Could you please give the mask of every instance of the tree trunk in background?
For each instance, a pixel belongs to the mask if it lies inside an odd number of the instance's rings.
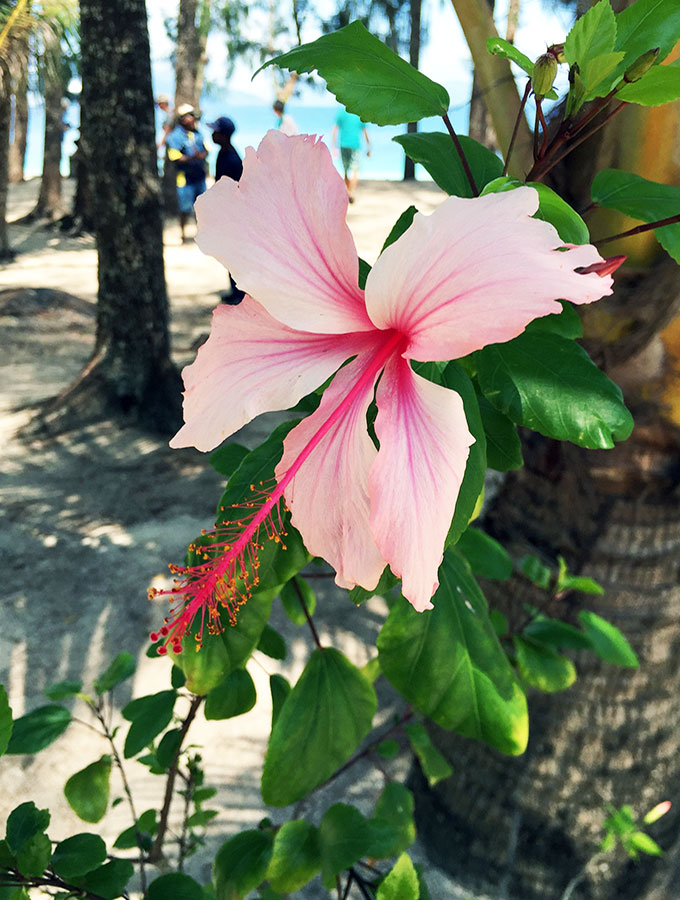
[[[417,69],[419,66],[422,25],[421,22],[422,4],[422,0],[411,0],[410,7],[409,62]],[[404,181],[415,180],[415,162],[409,157],[405,155],[404,174]],[[407,133],[416,133],[419,128],[417,122],[411,122],[407,124]]]
[[[94,197],[99,281],[96,342],[93,356],[77,382],[48,408],[42,420],[49,426],[70,427],[70,422],[116,414],[169,434],[181,422],[180,379],[170,359],[167,298],[164,273],[159,183],[157,173],[147,16],[144,0],[81,0],[82,105],[85,111],[81,135],[91,176],[97,185]]]
[[[617,276],[616,294],[583,311],[587,349],[621,387],[637,424],[630,440],[611,451],[586,451],[532,435],[525,448],[526,468],[508,477],[487,519],[489,530],[517,556],[530,552],[553,564],[560,553],[572,572],[592,576],[606,588],[602,598],[572,594],[548,612],[571,620],[580,609],[591,609],[620,627],[640,657],[640,670],[618,669],[579,653],[577,683],[565,693],[530,696],[531,734],[527,754],[511,759],[436,729],[437,742],[453,766],[454,776],[431,790],[417,774],[419,832],[438,862],[450,870],[474,893],[485,891],[504,900],[561,900],[571,879],[582,875],[571,900],[672,900],[680,895],[680,700],[677,687],[680,670],[680,468],[680,269],[660,251],[651,232],[606,247],[607,254],[628,253],[628,265]],[[593,173],[611,165],[666,183],[680,183],[680,170],[674,153],[680,139],[680,111],[675,104],[657,109],[628,108],[604,130],[568,158],[553,180],[580,209],[587,205]],[[602,837],[606,803],[631,805],[639,816],[665,798],[675,801],[671,812],[648,830],[667,852],[662,859],[644,856],[635,864],[620,849],[591,863]],[[538,604],[533,588],[518,578],[509,583],[484,585],[491,605],[503,610],[515,625],[524,619],[523,603]],[[594,238],[617,233],[634,224],[617,213],[599,209],[587,219]]]
[[[24,167],[26,148],[29,112],[27,98],[27,80],[24,76],[16,80],[14,87],[14,92],[12,140],[9,146],[9,182],[13,184],[22,182],[24,178]]]
[[[178,18],[177,32],[175,108],[181,104],[188,103],[198,109],[200,105],[205,64],[207,60],[206,49],[210,18],[210,0],[180,0]]]
[[[10,247],[6,216],[7,216],[8,183],[8,158],[11,108],[10,97],[8,87],[9,77],[0,60],[0,261],[11,260],[14,255]]]
[[[494,130],[485,100],[483,84],[475,70],[473,76],[469,120],[469,136],[495,151],[498,149]],[[495,0],[488,0],[489,9],[493,15]]]
[[[62,108],[63,86],[61,71],[61,59],[59,46],[45,52],[51,57],[44,60],[44,88],[45,122],[43,168],[39,196],[35,207],[23,220],[44,219],[52,223],[63,216],[64,212],[62,193],[62,178],[60,170],[63,136],[62,118],[63,112]]]

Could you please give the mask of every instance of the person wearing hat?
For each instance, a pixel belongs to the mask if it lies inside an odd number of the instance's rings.
[[[167,138],[168,158],[175,163],[177,171],[176,180],[180,227],[182,242],[186,242],[185,228],[188,217],[192,214],[195,199],[206,190],[205,171],[205,161],[207,154],[203,139],[197,128],[195,108],[189,104],[182,104],[176,109],[177,124]]]
[[[162,136],[157,145],[157,149],[161,150],[165,144],[168,136],[174,128],[175,122],[175,118],[174,111],[170,104],[170,98],[168,94],[160,93],[155,101],[157,106],[165,116],[162,125]]]
[[[236,181],[240,179],[243,169],[241,157],[231,143],[231,139],[236,127],[232,119],[225,116],[221,116],[207,126],[212,130],[212,139],[220,148],[216,161],[215,174],[216,182],[222,177],[229,177]]]
[[[208,123],[208,127],[212,130],[212,139],[220,148],[216,161],[215,176],[216,181],[223,177],[230,178],[238,182],[242,174],[243,168],[241,157],[231,143],[231,139],[235,129],[235,125],[231,117],[221,116],[212,123]],[[221,293],[222,302],[231,305],[236,305],[242,301],[245,295],[237,286],[230,273],[230,290]]]

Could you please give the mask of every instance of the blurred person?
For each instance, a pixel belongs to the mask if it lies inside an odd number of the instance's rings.
[[[277,118],[276,128],[286,135],[295,135],[299,132],[297,126],[293,118],[289,114],[285,113],[285,106],[284,102],[280,100],[276,100],[273,105],[273,110]]]
[[[170,100],[169,95],[161,93],[157,96],[156,103],[157,107],[164,113],[165,117],[162,126],[162,136],[160,140],[157,144],[157,149],[161,149],[165,144],[168,136],[173,130],[175,123],[175,118],[174,111],[170,104]]]
[[[176,180],[180,227],[182,243],[187,241],[185,230],[187,220],[192,213],[195,201],[206,190],[205,171],[205,161],[207,154],[202,135],[198,131],[195,108],[189,104],[181,104],[177,110],[177,124],[166,138],[168,157],[176,166]]]
[[[216,161],[215,174],[216,181],[223,177],[231,178],[235,181],[239,181],[243,170],[242,158],[232,145],[231,139],[236,127],[232,119],[226,116],[221,116],[206,126],[212,130],[212,139],[220,148]],[[243,291],[238,288],[230,273],[230,290],[221,294],[221,302],[231,305],[236,305],[240,303],[245,295]]]
[[[361,139],[363,134],[366,145],[366,154],[370,157],[370,140],[366,126],[356,114],[350,113],[344,107],[337,113],[332,132],[332,154],[337,157],[339,148],[344,175],[344,179],[348,194],[350,203],[354,202],[356,189],[358,184],[361,153]]]

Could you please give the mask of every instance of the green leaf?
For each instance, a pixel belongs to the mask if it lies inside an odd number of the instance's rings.
[[[145,900],[203,900],[203,889],[192,877],[180,872],[174,872],[159,876],[150,884],[145,895]]]
[[[513,571],[513,564],[506,550],[494,539],[481,530],[470,526],[461,536],[457,546],[469,564],[472,571],[475,576],[502,581],[509,579]]]
[[[286,699],[291,691],[291,686],[285,677],[277,674],[270,675],[270,690],[272,701],[272,730],[274,726]]]
[[[51,705],[38,708],[14,721],[13,728],[6,752],[10,754],[30,754],[37,753],[51,744],[66,730],[71,720],[71,714],[65,707]]]
[[[367,261],[360,257],[359,260],[359,264],[358,285],[361,290],[365,290],[366,281],[372,267],[368,263]]]
[[[577,20],[565,39],[564,46],[564,54],[568,64],[578,63],[582,70],[585,62],[614,50],[617,34],[617,22],[609,0],[600,0]]]
[[[287,698],[273,727],[262,775],[262,796],[265,803],[274,806],[285,806],[300,799],[323,782],[346,762],[370,729],[377,706],[377,698],[372,685],[344,655],[334,648],[327,648],[313,653],[297,683]]]
[[[99,835],[88,833],[79,833],[58,843],[52,855],[51,866],[55,872],[67,881],[86,874],[104,862],[107,854],[105,843]]]
[[[7,694],[4,686],[0,684],[0,757],[7,751],[13,728],[12,710],[10,706]]]
[[[636,850],[652,856],[663,856],[663,851],[659,845],[648,835],[641,831],[634,831],[628,838],[626,842],[628,846],[632,847]]]
[[[400,747],[399,742],[391,738],[381,741],[375,749],[377,754],[386,759],[393,759],[400,753]]]
[[[250,452],[248,448],[237,443],[229,443],[220,447],[211,453],[208,461],[214,470],[228,478],[232,475]]]
[[[256,648],[266,655],[273,659],[282,660],[286,658],[287,652],[286,642],[282,635],[269,625],[265,624]]]
[[[16,866],[20,873],[26,877],[37,877],[43,874],[49,863],[52,850],[52,845],[48,836],[42,832],[34,835],[26,841],[16,855]]]
[[[598,173],[593,182],[591,190],[593,202],[605,207],[617,210],[634,218],[650,223],[676,215],[680,206],[680,187],[653,182],[632,173],[609,169]],[[654,229],[655,236],[664,249],[676,262],[680,263],[680,223]]]
[[[434,609],[419,614],[401,597],[393,607],[378,638],[381,668],[386,676],[405,698],[443,727],[485,742],[504,753],[519,754],[525,749],[528,736],[528,721],[525,697],[490,622],[485,599],[466,564],[455,552],[446,551],[439,572],[440,585],[433,599]]]
[[[114,900],[122,895],[128,883],[134,874],[133,864],[128,860],[117,859],[110,861],[86,874],[81,878],[73,880],[76,885],[91,893],[98,895],[106,900]]]
[[[409,738],[411,746],[419,761],[424,774],[431,787],[452,774],[453,770],[445,758],[434,745],[424,726],[420,723],[413,723],[406,726],[406,732]]]
[[[66,680],[50,685],[42,691],[51,701],[60,701],[80,693],[82,689],[82,681],[70,681]]]
[[[547,437],[564,440],[592,449],[607,449],[614,446],[614,440],[625,440],[632,432],[633,420],[623,401],[620,389],[597,368],[582,348],[573,342],[553,334],[525,332],[510,342],[487,346],[474,354],[479,386],[492,404],[516,423],[531,428]]]
[[[296,576],[283,586],[280,593],[280,599],[287,616],[295,625],[302,626],[308,622],[300,600],[300,594],[310,615],[314,614],[316,607],[316,596],[314,590],[305,578]]]
[[[411,205],[400,215],[391,230],[383,245],[381,252],[399,239],[408,229],[418,211],[416,207]]]
[[[132,700],[123,708],[122,713],[125,718],[132,723],[125,740],[124,751],[125,758],[130,758],[134,756],[150,744],[157,735],[165,729],[172,719],[173,711],[177,695],[174,690],[167,690]]]
[[[568,571],[566,562],[562,556],[558,556],[558,563],[559,567],[555,591],[557,593],[561,593],[565,591],[577,591],[592,595],[600,595],[604,594],[604,589],[590,577],[571,575]]]
[[[163,736],[156,750],[156,758],[159,766],[166,770],[169,769],[175,759],[178,750],[181,744],[182,738],[182,729],[178,728],[167,731]]]
[[[328,88],[349,111],[358,115],[365,122],[372,122],[378,125],[401,124],[431,116],[441,116],[447,112],[451,100],[445,89],[419,72],[366,30],[360,22],[355,22],[267,62],[258,71],[272,64],[300,73],[316,71],[326,80]]]
[[[242,667],[247,661],[256,647],[265,625],[270,617],[274,594],[269,592],[254,594],[239,611],[236,625],[225,624],[225,630],[220,636],[226,649],[229,662],[229,670],[233,672]]]
[[[617,100],[648,106],[657,106],[672,102],[680,98],[680,69],[669,66],[654,66],[640,80],[626,85],[617,92],[616,96]]]
[[[566,243],[582,244],[589,242],[589,231],[582,218],[557,194],[553,190],[542,183],[534,182],[525,183],[510,176],[503,176],[495,179],[487,184],[481,192],[481,196],[493,193],[501,193],[521,187],[530,187],[537,191],[539,198],[539,208],[533,217],[549,222],[557,231],[561,239]]]
[[[514,62],[530,76],[533,74],[534,62],[522,53],[512,44],[508,41],[499,37],[487,38],[486,46],[489,53]]]
[[[185,638],[182,652],[178,654],[174,653],[168,644],[168,653],[175,666],[181,670],[185,677],[185,685],[192,694],[205,697],[227,675],[231,668],[228,652],[220,634],[210,634],[204,627],[200,650],[194,640],[202,627],[201,617],[197,616]]]
[[[211,720],[226,719],[241,715],[252,709],[256,701],[256,690],[252,678],[246,669],[235,669],[215,688],[207,696],[204,711],[205,718]]]
[[[319,828],[319,834],[322,862],[322,883],[328,888],[334,886],[336,876],[351,866],[367,853],[370,845],[371,827],[369,823],[356,807],[340,803],[336,803],[327,810],[322,819]]]
[[[367,590],[358,586],[350,590],[349,595],[351,602],[358,606],[362,603],[374,596],[387,596],[395,586],[399,584],[400,579],[393,574],[388,566],[386,566],[376,586],[373,590]]]
[[[407,156],[424,167],[434,180],[447,194],[469,198],[474,196],[459,156],[449,134],[442,132],[419,132],[419,133],[399,135],[392,139],[402,146]],[[500,176],[503,169],[503,161],[487,148],[470,137],[460,136],[459,140],[478,189]]]
[[[322,863],[319,830],[304,820],[293,820],[283,824],[275,836],[272,855],[266,875],[268,880],[275,891],[286,893],[298,890],[310,881],[320,869]]]
[[[418,876],[411,860],[406,853],[402,853],[392,869],[381,883],[377,891],[376,900],[418,900],[420,893]]]
[[[576,671],[572,662],[551,647],[523,637],[515,635],[513,639],[517,657],[517,667],[520,675],[526,683],[546,693],[552,693],[567,689],[576,679]]]
[[[112,763],[110,756],[104,756],[99,760],[92,763],[69,778],[64,787],[64,793],[70,806],[82,820],[93,823],[100,821],[104,815],[108,805],[110,786],[110,775]]]
[[[188,828],[203,828],[213,819],[218,815],[218,810],[199,810],[191,815],[187,821]]]
[[[446,367],[442,376],[443,385],[459,394],[463,402],[468,427],[476,442],[471,446],[452,521],[446,540],[447,547],[455,544],[466,529],[475,509],[480,495],[483,489],[486,470],[486,436],[482,422],[474,386],[462,367],[457,362],[450,362]]]
[[[38,809],[32,801],[28,801],[21,804],[10,813],[7,819],[6,830],[6,841],[11,851],[15,854],[19,852],[25,843],[35,836],[44,832],[50,823],[50,814],[48,809]]]
[[[213,864],[213,880],[218,900],[241,900],[264,880],[273,849],[273,837],[271,832],[262,830],[248,830],[240,833],[223,844],[218,851]]]
[[[414,819],[414,801],[412,793],[402,784],[395,782],[389,782],[378,799],[374,815],[369,821],[371,829],[371,841],[366,852],[370,857],[385,858],[396,856],[410,846],[416,838]]]
[[[530,554],[524,556],[520,561],[520,570],[524,576],[537,586],[544,590],[548,590],[551,582],[552,574],[551,569],[539,560],[536,556]]]
[[[560,620],[554,619],[539,615],[530,622],[523,630],[523,635],[545,645],[558,649],[564,648],[575,649],[592,649],[591,642],[586,634],[574,626]]]
[[[177,690],[185,685],[186,681],[186,676],[180,667],[173,663],[171,670],[171,686]]]
[[[626,639],[617,627],[593,612],[581,611],[578,617],[596,655],[606,662],[625,667],[637,668],[639,664],[638,658]]]
[[[107,668],[94,683],[95,691],[100,695],[105,693],[134,674],[136,670],[136,662],[130,653],[123,651],[114,658]]]
[[[503,472],[518,469],[524,465],[521,443],[514,424],[504,415],[500,412],[482,395],[478,395],[477,399],[486,437],[487,449],[487,464],[490,468]]]
[[[637,0],[616,16],[617,32],[616,49],[625,51],[626,55],[622,69],[631,64],[645,52],[656,47],[660,48],[659,60],[663,60],[673,48],[680,37],[680,5],[675,2],[670,3],[665,0]]]
[[[263,443],[248,453],[230,478],[218,505],[216,521],[228,521],[241,518],[243,513],[241,505],[251,494],[251,485],[258,486],[262,483],[267,484],[273,480],[275,468],[283,453],[283,440],[300,419],[296,419],[280,424]],[[231,507],[239,506],[234,515],[230,515]]]
[[[152,847],[152,836],[157,832],[157,814],[155,809],[149,809],[140,815],[135,826],[131,826],[120,833],[113,845],[115,849],[131,849],[138,846],[147,851]]]
[[[580,72],[581,82],[586,92],[583,98],[583,102],[591,100],[597,97],[604,96],[609,93],[615,81],[619,78],[618,67],[626,54],[622,52],[610,52],[589,60],[582,65]],[[577,112],[580,106],[572,112]]]
[[[565,301],[560,301],[562,306],[562,312],[537,318],[530,322],[525,330],[533,332],[547,332],[559,335],[565,338],[574,339],[581,338],[583,334],[582,324],[577,312],[571,304]]]

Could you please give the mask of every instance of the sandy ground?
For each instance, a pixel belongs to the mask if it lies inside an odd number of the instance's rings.
[[[117,711],[131,698],[168,687],[168,662],[146,658],[147,634],[161,619],[161,607],[146,599],[146,586],[167,569],[167,561],[181,559],[187,542],[210,521],[223,482],[197,451],[170,451],[164,443],[139,430],[102,423],[50,441],[27,444],[17,438],[17,429],[31,417],[30,406],[59,392],[73,380],[91,353],[97,284],[95,248],[90,237],[73,238],[31,226],[15,226],[10,230],[17,261],[0,269],[0,326],[2,330],[0,406],[2,526],[0,537],[5,585],[0,633],[0,681],[7,686],[15,717],[45,703],[42,688],[60,679],[82,679],[86,687],[116,653],[125,648],[139,659],[136,676],[115,692]],[[276,603],[273,623],[289,636],[289,659],[279,664],[258,653],[249,665],[260,698],[253,712],[234,720],[207,723],[201,715],[192,730],[193,741],[203,745],[206,783],[217,787],[219,815],[208,827],[206,849],[191,861],[189,871],[202,882],[209,881],[211,855],[225,838],[267,816],[282,822],[292,811],[265,809],[259,799],[258,785],[271,714],[267,675],[278,670],[294,682],[311,650],[308,632],[290,625]],[[52,810],[51,838],[56,839],[90,828],[75,817],[61,794],[67,777],[107,751],[103,739],[75,722],[49,749],[34,757],[4,757],[0,763],[0,822],[18,802],[29,799]],[[165,263],[171,307],[174,356],[180,366],[193,359],[195,342],[208,331],[210,313],[225,282],[224,270],[192,243],[181,245],[177,226],[171,223],[165,233]],[[348,217],[361,256],[373,262],[394,221],[410,203],[429,213],[444,197],[433,184],[363,183]],[[386,610],[378,597],[359,613],[327,580],[320,584],[317,623],[323,641],[344,650],[358,665],[365,662]],[[384,781],[368,766],[354,778],[339,782],[294,812],[314,818],[336,799],[350,800],[369,813]],[[163,782],[132,761],[127,767],[138,812],[161,805]],[[31,209],[37,195],[36,180],[11,188],[10,221]],[[110,842],[131,822],[122,803],[95,827]],[[462,897],[455,885],[438,872],[429,879],[433,899]],[[240,441],[255,446],[268,432],[268,422],[257,421],[238,436]],[[325,897],[318,880],[298,897]],[[43,288],[74,294],[54,300]],[[122,792],[116,775],[113,797]],[[87,720],[83,705],[73,711]]]

